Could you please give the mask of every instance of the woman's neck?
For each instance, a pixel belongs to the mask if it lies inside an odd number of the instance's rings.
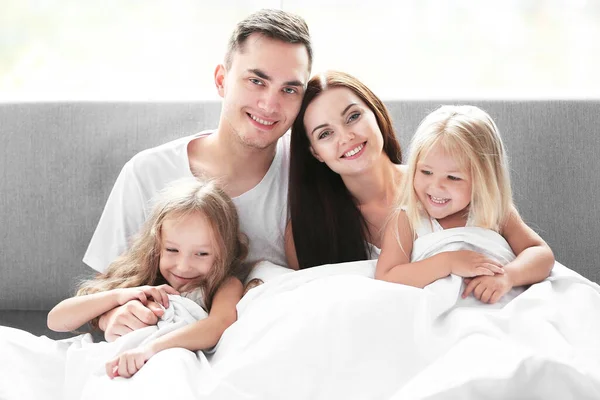
[[[381,161],[370,169],[358,175],[346,176],[342,176],[342,179],[352,196],[357,200],[359,207],[380,204],[391,204],[394,200],[399,189],[399,185],[402,174],[401,169],[398,165],[392,163],[386,155],[380,158]]]

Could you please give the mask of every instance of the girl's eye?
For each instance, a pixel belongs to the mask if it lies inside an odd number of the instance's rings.
[[[350,115],[348,119],[348,122],[352,122],[360,117],[360,112],[355,112]]]
[[[421,170],[421,173],[424,175],[431,175],[432,173],[431,171],[427,170]]]
[[[283,91],[287,94],[293,94],[297,93],[297,90],[293,88],[284,88]]]
[[[178,252],[178,250],[174,248],[166,248],[166,251],[169,252]]]
[[[448,178],[449,180],[454,181],[459,181],[462,179],[460,178],[455,176],[449,175]]]
[[[207,256],[210,254],[206,252],[197,252],[199,253],[195,253],[199,256]]]
[[[318,139],[323,139],[331,135],[331,131],[327,130],[323,131],[319,134]]]

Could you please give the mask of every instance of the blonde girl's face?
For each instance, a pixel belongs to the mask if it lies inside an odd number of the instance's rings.
[[[161,232],[162,238],[159,266],[160,272],[170,286],[179,291],[184,291],[192,289],[197,285],[198,280],[207,275],[215,263],[215,249],[212,236],[212,228],[204,214],[200,213],[193,213],[183,217],[167,218],[163,221]]]
[[[468,207],[471,201],[472,187],[472,178],[469,170],[463,167],[437,143],[431,150],[423,155],[417,163],[414,180],[414,189],[420,202],[431,217],[437,219],[443,227],[452,226],[466,226]]]

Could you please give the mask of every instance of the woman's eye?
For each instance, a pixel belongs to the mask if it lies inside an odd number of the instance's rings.
[[[323,139],[331,135],[331,131],[327,130],[322,132],[321,132],[318,137],[318,139]]]
[[[356,113],[352,113],[350,116],[349,115],[348,122],[351,122],[359,118],[360,117],[360,113],[358,112],[354,112]]]

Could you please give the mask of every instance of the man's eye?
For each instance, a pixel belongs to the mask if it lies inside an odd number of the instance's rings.
[[[331,131],[327,130],[322,132],[321,132],[318,137],[318,139],[323,139],[331,135]]]
[[[293,88],[284,88],[283,91],[288,94],[293,94],[297,93],[297,90]]]
[[[254,84],[259,85],[263,85],[263,82],[260,80],[256,78],[251,78],[248,80]]]

